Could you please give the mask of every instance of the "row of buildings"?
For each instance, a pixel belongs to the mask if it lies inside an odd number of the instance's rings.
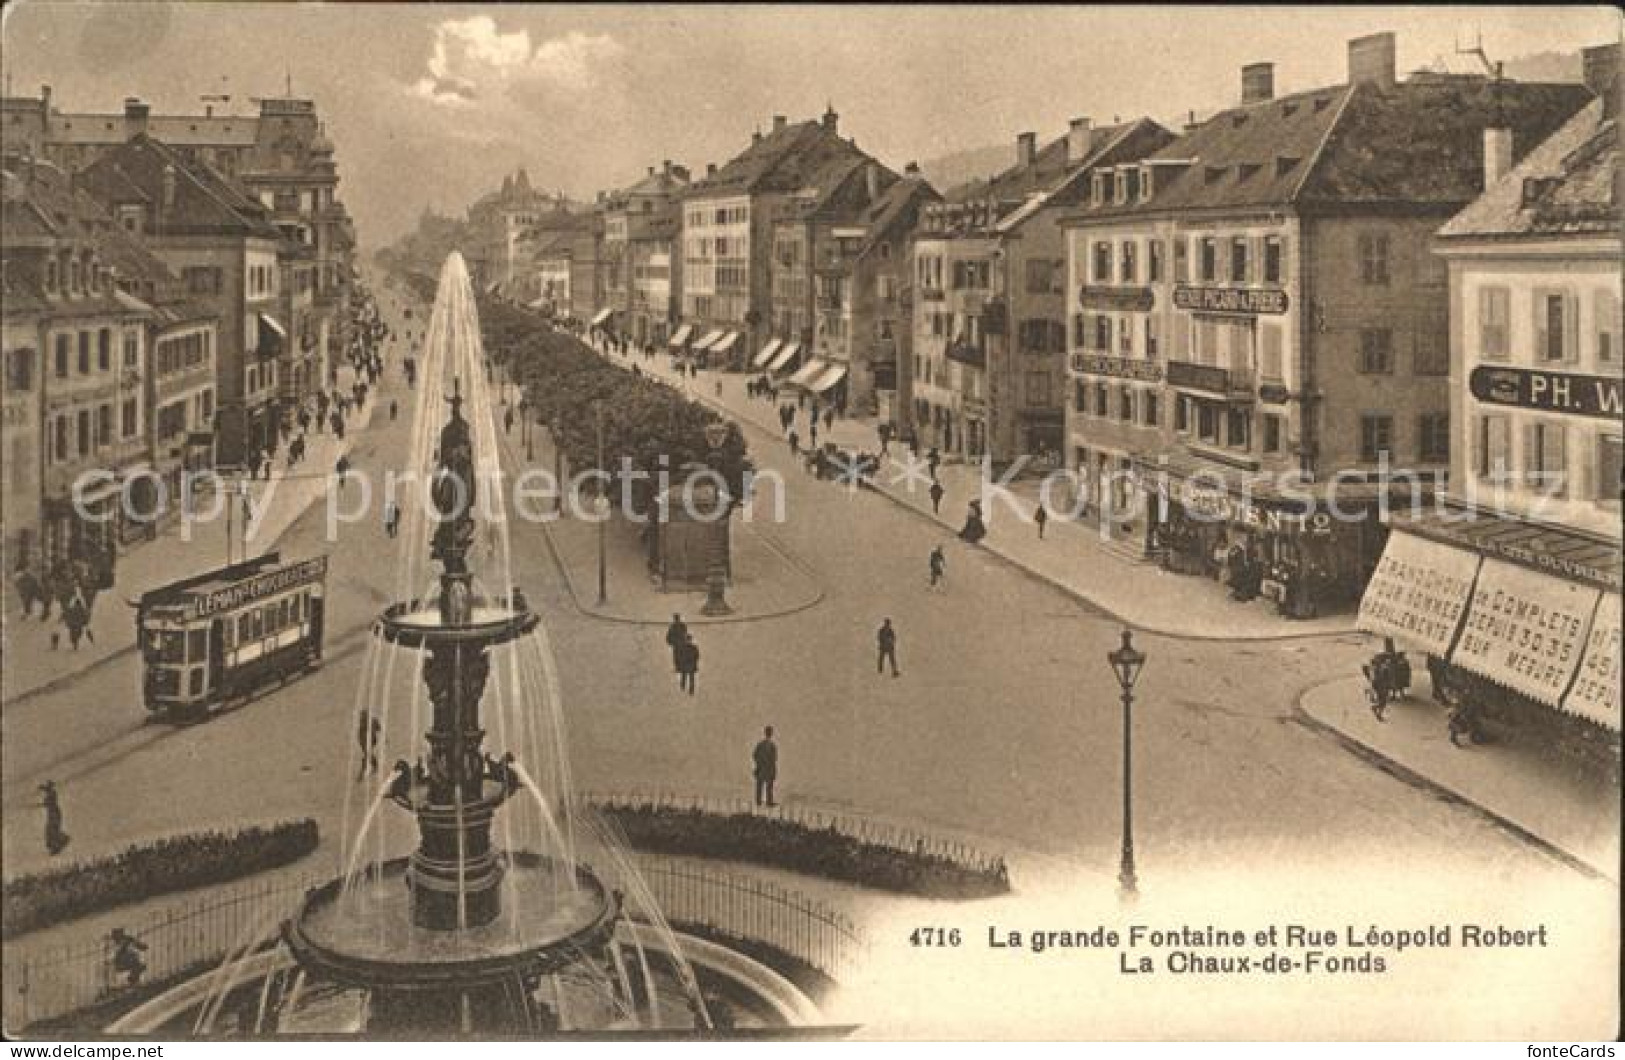
[[[0,109],[3,137],[4,390],[3,470],[4,544],[10,569],[47,569],[60,560],[84,559],[107,578],[121,544],[151,531],[158,518],[175,513],[183,472],[221,465],[241,466],[273,445],[276,433],[297,407],[323,387],[348,346],[355,233],[337,191],[335,152],[310,99],[264,98],[256,115],[157,115],[135,98],[118,114],[63,112],[45,87],[38,97],[6,97]]]

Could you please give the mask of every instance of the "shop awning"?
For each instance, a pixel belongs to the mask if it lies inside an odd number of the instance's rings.
[[[1388,538],[1382,557],[1362,597],[1356,628],[1382,636],[1392,636],[1410,646],[1442,657],[1449,654],[1469,603],[1481,558],[1475,553],[1435,542],[1396,529]]]
[[[120,493],[122,488],[121,482],[110,473],[106,478],[82,487],[77,484],[70,490],[68,504],[89,508],[97,506]]]
[[[794,342],[785,342],[769,362],[766,367],[769,372],[778,372],[792,363],[800,352],[800,343]]]
[[[713,329],[705,334],[703,338],[693,346],[693,352],[702,352],[708,349],[722,337],[723,333],[720,329]]]
[[[1602,591],[1488,556],[1482,562],[1472,603],[1450,662],[1550,706],[1559,708],[1575,674]]]
[[[810,359],[787,380],[792,385],[809,389],[811,383],[822,375],[829,367],[828,363],[815,357]]]
[[[690,325],[684,324],[672,335],[668,341],[668,346],[673,347],[679,347],[685,344],[689,340],[694,328]]]
[[[816,393],[823,393],[839,383],[847,375],[847,365],[836,364],[828,367],[808,385],[808,389]]]
[[[738,333],[734,331],[728,331],[715,343],[710,348],[710,352],[720,354],[729,352],[737,341],[739,337]]]
[[[764,369],[781,345],[781,340],[774,339],[769,341],[752,359],[751,364],[752,369]]]
[[[1621,730],[1621,596],[1603,591],[1574,682],[1563,703],[1563,709],[1603,725],[1617,732]]]
[[[614,308],[604,308],[597,313],[591,320],[591,325],[595,327],[600,326],[606,322],[614,312]]]
[[[527,304],[530,309],[541,309],[546,307],[549,303],[545,297],[538,297]]]
[[[262,327],[269,330],[278,337],[282,339],[286,339],[287,333],[284,327],[273,317],[266,313],[262,312],[257,315]]]

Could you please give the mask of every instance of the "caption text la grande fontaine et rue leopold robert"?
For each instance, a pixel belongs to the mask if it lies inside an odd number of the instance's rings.
[[[1038,955],[1071,950],[1116,952],[1118,972],[1126,975],[1165,972],[1178,975],[1377,974],[1387,972],[1400,954],[1418,949],[1544,949],[1551,944],[1547,925],[1437,924],[1399,928],[1376,925],[1313,926],[1285,922],[1247,929],[1184,925],[1156,927],[1136,923],[1120,929],[1103,925],[1073,929],[1013,928],[989,924],[979,939],[971,928],[924,926],[914,928],[907,939],[915,947],[945,950],[978,945],[992,951]]]

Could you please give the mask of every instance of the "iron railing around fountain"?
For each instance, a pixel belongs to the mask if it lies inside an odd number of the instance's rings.
[[[1006,864],[1002,855],[986,851],[967,841],[938,834],[929,834],[913,826],[854,814],[843,814],[823,809],[792,804],[764,809],[741,797],[663,793],[583,793],[577,798],[598,810],[665,810],[695,812],[723,816],[746,814],[762,815],[817,831],[832,831],[849,838],[915,855],[938,859],[978,873],[995,873]]]
[[[32,944],[26,935],[9,941],[3,958],[4,1025],[17,1031],[44,1020],[56,1020],[153,989],[147,985],[209,971],[228,955],[274,937],[277,923],[294,912],[307,890],[326,879],[319,874],[251,883],[124,919],[106,913],[84,922],[84,936],[74,941]],[[765,943],[811,965],[838,982],[859,963],[867,945],[862,933],[846,916],[798,892],[761,879],[644,855],[635,858],[637,868],[669,922],[702,925],[734,937]],[[116,947],[108,935],[117,926],[147,947],[139,956],[146,967],[138,986],[113,967]],[[66,931],[52,930],[49,935],[59,939]]]
[[[189,972],[205,970],[233,951],[256,945],[255,934],[271,937],[280,918],[292,913],[307,890],[320,881],[318,876],[301,876],[254,882],[124,919],[105,913],[84,921],[85,935],[73,942],[32,944],[26,935],[8,942],[3,959],[4,1018],[6,1027],[13,1030],[89,1008]],[[147,948],[136,954],[145,967],[138,985],[113,966],[117,947],[109,935],[118,927]],[[48,934],[59,937],[66,932],[54,930]]]

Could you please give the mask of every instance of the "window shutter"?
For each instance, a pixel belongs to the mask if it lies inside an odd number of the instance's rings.
[[[1577,294],[1566,291],[1563,296],[1563,336],[1564,340],[1563,361],[1570,364],[1578,363],[1580,347],[1579,316],[1579,302]]]
[[[1286,282],[1290,274],[1290,238],[1284,234],[1279,237],[1280,278],[1282,283]]]
[[[1533,293],[1532,316],[1535,334],[1535,355],[1537,362],[1547,360],[1549,352],[1547,319],[1547,290],[1537,288]]]
[[[1544,474],[1544,483],[1550,488],[1562,490],[1566,487],[1567,469],[1566,453],[1567,429],[1563,424],[1546,424],[1541,432],[1543,449],[1541,462]]]
[[[1596,500],[1619,500],[1622,484],[1622,475],[1625,471],[1621,464],[1625,462],[1625,444],[1620,437],[1599,434],[1596,439],[1595,479],[1592,485],[1592,497]]]

